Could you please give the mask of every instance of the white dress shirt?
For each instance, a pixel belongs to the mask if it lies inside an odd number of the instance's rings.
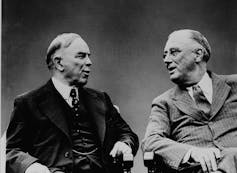
[[[212,85],[212,81],[208,74],[207,75],[207,71],[202,78],[198,83],[197,85],[199,85],[201,89],[203,92],[203,93],[211,105],[212,101],[213,90]],[[187,88],[188,92],[194,101],[192,86]]]
[[[75,87],[71,86],[69,86],[63,83],[57,79],[53,77],[52,76],[52,81],[54,86],[55,86],[56,89],[68,104],[72,107],[72,98],[70,97],[70,93],[72,88],[76,88]],[[77,95],[77,99],[78,97],[78,90],[76,89]]]

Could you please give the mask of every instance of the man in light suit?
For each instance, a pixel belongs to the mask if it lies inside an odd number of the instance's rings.
[[[138,137],[131,129],[128,124],[124,121],[106,93],[85,87],[88,79],[92,63],[90,59],[90,51],[88,46],[84,40],[77,34],[71,33],[65,33],[56,37],[51,43],[47,51],[47,56],[46,61],[49,69],[52,74],[52,78],[43,86],[35,90],[26,93],[17,97],[14,104],[14,109],[9,126],[7,130],[7,147],[6,145],[7,159],[6,167],[8,173],[77,173],[118,172],[122,170],[115,169],[112,163],[113,159],[117,154],[128,153],[136,154],[138,147]]]
[[[163,59],[169,73],[171,81],[175,83],[175,87],[170,89],[153,100],[152,105],[150,118],[142,145],[143,151],[154,151],[171,170],[185,171],[190,167],[195,168],[196,172],[217,172],[236,173],[237,165],[237,75],[218,75],[207,70],[207,63],[211,55],[211,49],[207,40],[200,32],[187,29],[175,31],[170,34],[164,49]]]

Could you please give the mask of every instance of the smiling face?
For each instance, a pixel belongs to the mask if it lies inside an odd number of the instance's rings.
[[[196,82],[197,74],[201,74],[199,72],[200,69],[198,64],[200,60],[200,56],[197,52],[198,50],[202,50],[202,49],[201,45],[194,40],[190,38],[190,33],[186,32],[179,32],[171,34],[165,46],[164,51],[163,59],[169,73],[171,81],[179,85],[188,85]]]
[[[88,46],[85,42],[85,41],[80,38],[76,38],[70,45],[69,47],[63,49],[62,51],[61,58],[62,74],[64,79],[68,84],[72,86],[73,85],[82,86],[86,84],[87,83],[90,71],[90,67],[92,63],[89,57],[90,55],[90,51]]]

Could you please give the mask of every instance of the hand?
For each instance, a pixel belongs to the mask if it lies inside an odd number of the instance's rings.
[[[45,166],[41,164],[36,162],[36,163],[31,164],[26,170],[25,173],[50,173],[49,169]]]
[[[128,154],[132,153],[132,150],[126,143],[118,141],[119,142],[116,142],[113,148],[110,153],[111,156],[114,157],[117,155],[124,154]]]
[[[194,147],[190,149],[190,158],[191,158],[196,162],[200,163],[203,171],[206,172],[206,171],[211,172],[216,172],[217,170],[217,164],[216,160],[221,157],[220,150],[216,148],[202,148]]]

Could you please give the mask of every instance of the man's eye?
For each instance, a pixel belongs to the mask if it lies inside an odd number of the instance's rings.
[[[175,56],[181,51],[177,50],[171,50],[170,53],[171,55]]]
[[[75,57],[77,58],[81,58],[80,59],[87,57],[86,56],[85,54],[79,54]]]

